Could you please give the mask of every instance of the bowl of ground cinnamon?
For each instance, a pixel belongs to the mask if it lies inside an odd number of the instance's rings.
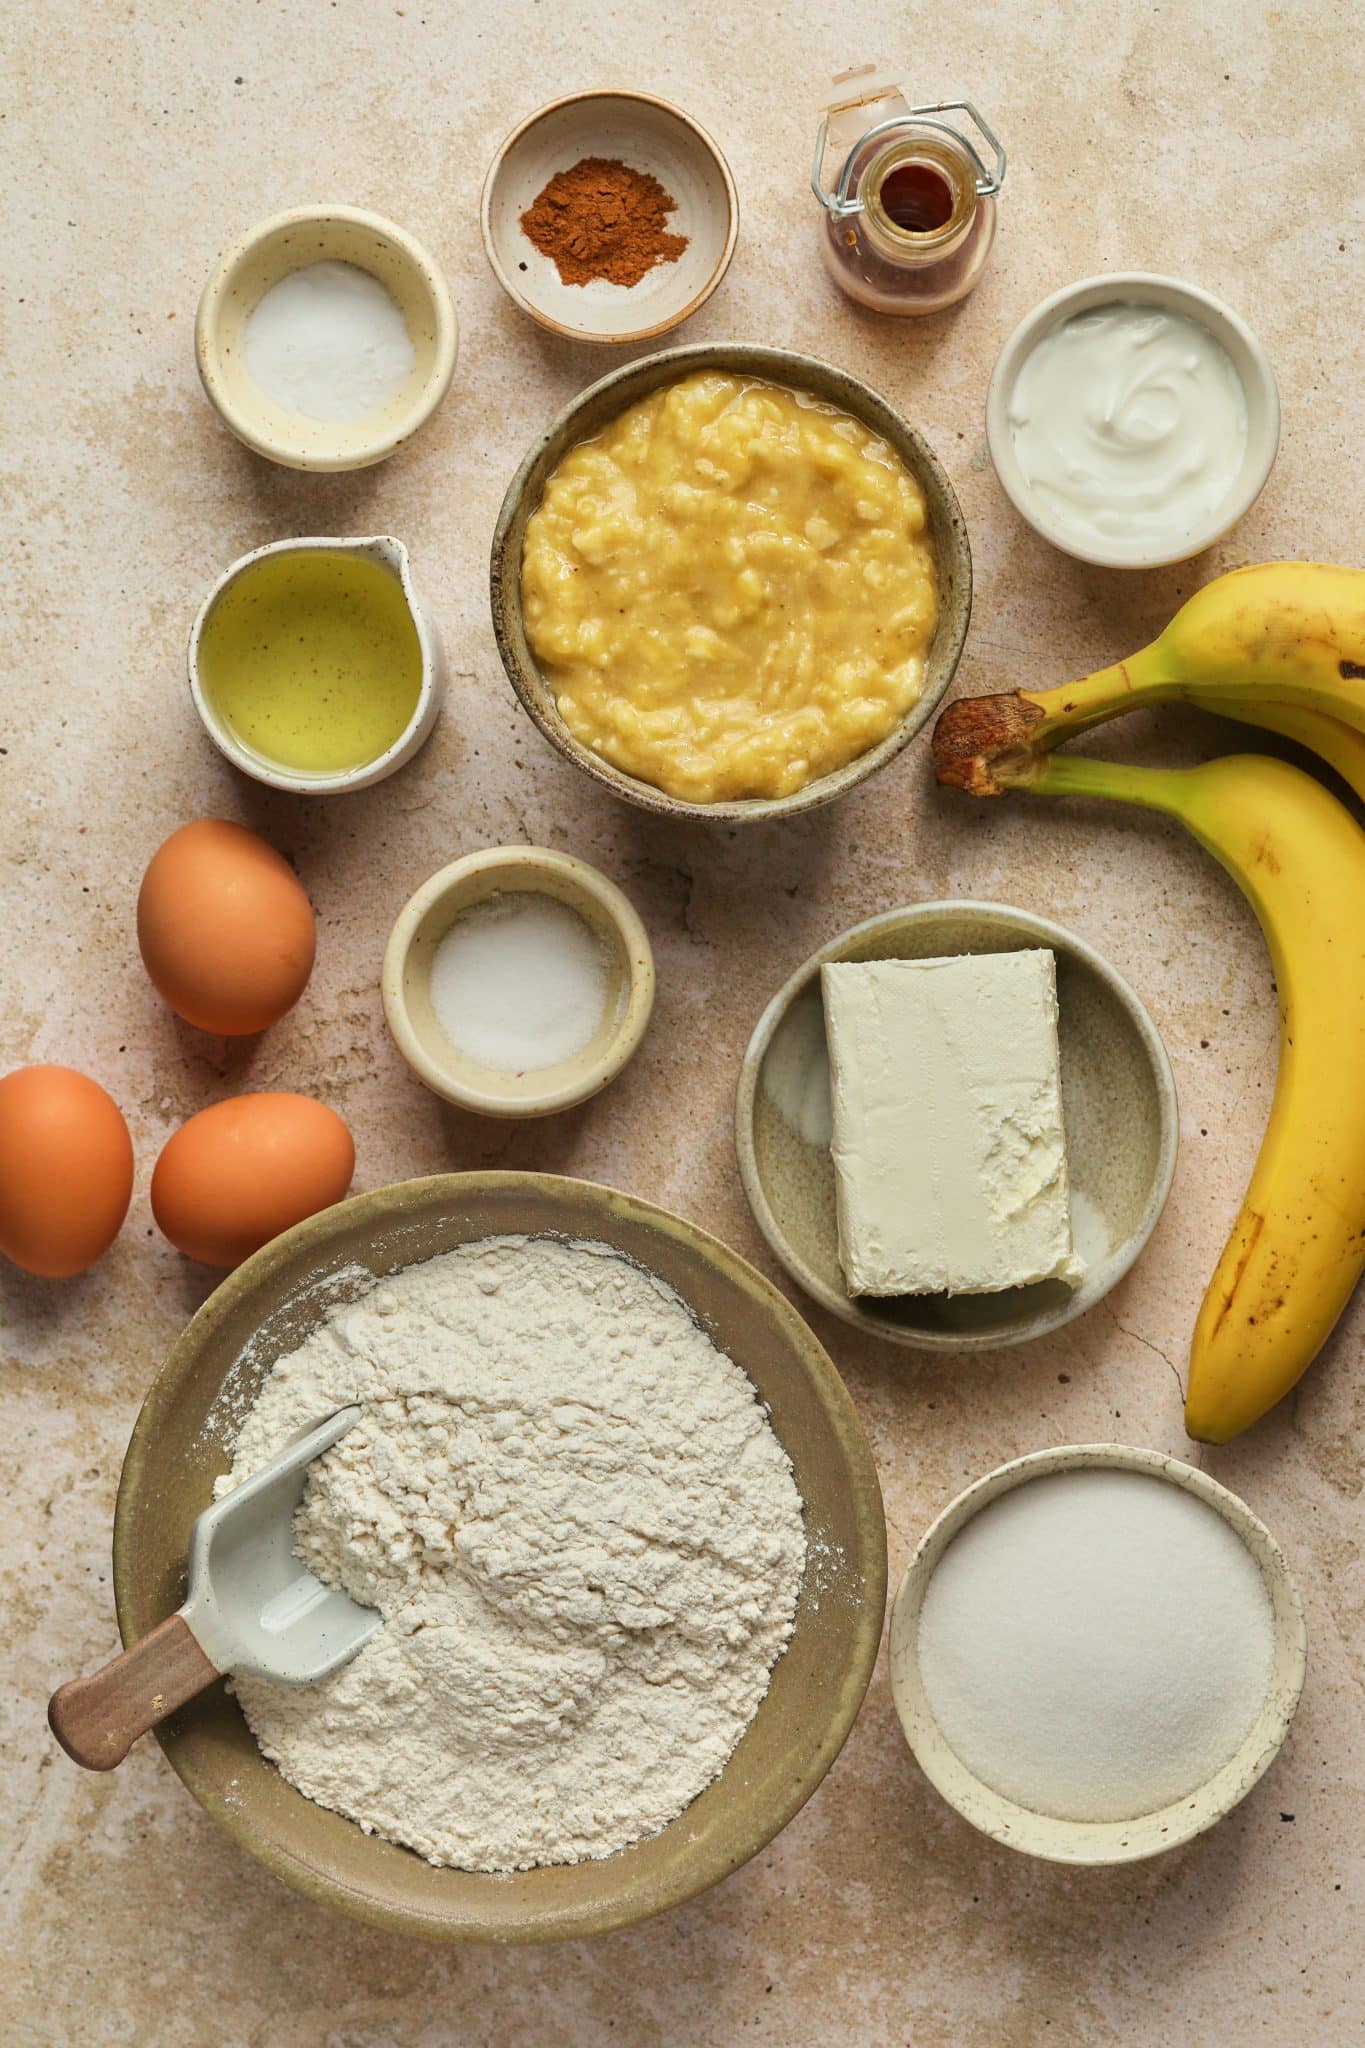
[[[739,228],[735,183],[723,155],[706,131],[673,105],[646,93],[617,90],[574,94],[555,100],[521,123],[501,144],[486,175],[481,204],[482,235],[493,272],[511,299],[551,331],[588,342],[622,344],[654,338],[681,323],[712,294],[730,264]]]

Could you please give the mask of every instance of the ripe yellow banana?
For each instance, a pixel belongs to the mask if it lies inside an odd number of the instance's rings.
[[[1293,1386],[1317,1353],[1342,1312],[1365,1263],[1365,927],[1365,834],[1340,802],[1310,776],[1279,760],[1253,755],[1225,757],[1191,770],[1153,770],[1023,748],[994,762],[993,787],[1116,798],[1171,813],[1229,870],[1253,906],[1269,947],[1279,994],[1281,1029],[1280,1063],[1271,1115],[1241,1212],[1208,1288],[1191,1340],[1186,1427],[1192,1437],[1222,1443],[1249,1427]]]
[[[1020,746],[1041,750],[1141,704],[1174,700],[1280,732],[1319,753],[1365,800],[1365,570],[1297,561],[1248,567],[1222,576],[1195,593],[1156,640],[1129,659],[1057,688],[958,701],[943,714],[933,738],[940,779],[989,794],[994,759]]]

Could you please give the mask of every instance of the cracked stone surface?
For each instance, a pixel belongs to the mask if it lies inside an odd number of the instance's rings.
[[[94,1272],[63,1286],[0,1273],[6,1834],[0,2036],[17,2044],[410,2048],[785,2043],[930,2048],[1342,2048],[1362,2032],[1360,1896],[1364,1863],[1361,1305],[1294,1398],[1242,1443],[1197,1459],[1250,1500],[1287,1547],[1308,1601],[1311,1674],[1289,1747],[1257,1791],[1209,1837],[1149,1866],[1086,1875],[1027,1862],[980,1839],[927,1788],[902,1745],[882,1664],[853,1737],[818,1795],[768,1851],[710,1895],[655,1923],[588,1945],[514,1953],[444,1951],[363,1929],[293,1896],[216,1833],[148,1743],[110,1778],[83,1777],[54,1750],[42,1719],[47,1691],[114,1647],[108,1535],[120,1459],[137,1407],[171,1339],[214,1284],[154,1234],[145,1192],[160,1143],[185,1115],[240,1088],[300,1087],[334,1104],[356,1131],[359,1190],[426,1171],[497,1164],[569,1171],[630,1188],[705,1222],[783,1284],[746,1211],[730,1141],[731,1096],[746,1038],[771,991],[812,948],[858,918],[918,897],[994,896],[1070,923],[1132,978],[1165,1035],[1181,1090],[1182,1150],[1172,1198],[1144,1260],[1101,1308],[1038,1346],[960,1362],[886,1349],[808,1310],[858,1402],[886,1487],[893,1585],[919,1533],[958,1488],[1004,1458],[1056,1442],[1116,1437],[1187,1456],[1178,1386],[1194,1311],[1251,1167],[1274,1081],[1276,1027],[1269,961],[1231,882],[1168,823],[1097,807],[977,806],[933,790],[923,741],[857,795],[786,827],[688,830],[622,807],[559,761],[522,716],[499,668],[485,601],[488,538],[507,477],[547,416],[617,357],[563,344],[529,325],[496,289],[478,241],[478,186],[501,134],[553,93],[613,81],[672,95],[717,133],[739,179],[744,225],[732,273],[684,338],[761,338],[827,355],[860,373],[921,425],[951,471],[972,533],[978,599],[958,687],[973,693],[1082,673],[1144,643],[1196,582],[1243,560],[1358,550],[1360,263],[1354,43],[1346,0],[1037,10],[1017,0],[972,0],[920,22],[878,0],[829,11],[798,0],[765,25],[707,0],[687,10],[476,0],[460,8],[224,0],[213,9],[16,0],[7,120],[5,667],[0,795],[5,892],[0,1064],[63,1060],[97,1075],[126,1110],[138,1152],[138,1189],[122,1238]],[[1181,570],[1119,577],[1071,564],[1021,526],[994,481],[981,432],[985,379],[1009,329],[1048,290],[1106,266],[1178,272],[1230,300],[1259,330],[1281,377],[1285,437],[1264,497],[1222,548]],[[376,978],[388,925],[416,883],[460,851],[525,838],[580,853],[620,881],[649,923],[660,999],[643,1052],[607,1094],[575,1113],[518,1129],[446,1110],[411,1078],[385,1035]],[[268,467],[235,445],[199,395],[190,340],[196,296],[219,249],[277,207],[330,196],[380,209],[412,228],[445,265],[464,329],[454,390],[432,425],[387,464],[355,477],[307,478]],[[238,779],[206,744],[183,691],[184,639],[206,584],[239,552],[280,535],[384,530],[406,539],[455,668],[446,714],[420,760],[382,787],[336,803],[289,800]],[[974,96],[1011,151],[996,255],[977,294],[955,313],[920,324],[883,323],[842,301],[819,270],[805,173],[822,80],[865,56],[905,70],[919,98]],[[131,915],[142,866],[175,825],[209,813],[258,827],[296,864],[320,917],[319,963],[304,999],[278,1028],[242,1046],[207,1040],[169,1015],[140,970]],[[1126,758],[1182,760],[1248,743],[1237,728],[1173,713],[1137,717],[1096,744]]]

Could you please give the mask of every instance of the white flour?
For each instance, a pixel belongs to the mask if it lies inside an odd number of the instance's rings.
[[[347,1667],[316,1686],[296,1688],[243,1676],[235,1688],[261,1748],[303,1793],[440,1864],[497,1871],[601,1857],[666,1825],[719,1773],[755,1713],[791,1628],[806,1555],[802,1510],[791,1467],[744,1372],[710,1342],[669,1287],[601,1246],[516,1237],[481,1240],[381,1282],[360,1302],[338,1307],[302,1346],[276,1363],[240,1433],[231,1480],[243,1479],[301,1429],[344,1403],[361,1402],[365,1417],[312,1471],[297,1523],[299,1552],[319,1575],[382,1611],[386,1624]]]

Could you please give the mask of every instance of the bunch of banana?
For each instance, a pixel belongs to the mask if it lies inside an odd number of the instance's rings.
[[[1319,754],[1365,800],[1365,570],[1288,561],[1250,567],[1221,576],[1191,597],[1156,641],[1126,660],[1048,691],[1024,691],[958,701],[941,716],[933,739],[938,779],[976,794],[994,793],[994,761],[1023,747],[1044,750],[1119,714],[1154,702],[1178,700],[1286,735]]]
[[[962,701],[943,715],[933,741],[939,781],[988,796],[1012,789],[1116,798],[1173,814],[1230,871],[1253,907],[1269,946],[1280,998],[1280,1062],[1271,1116],[1241,1212],[1205,1295],[1191,1344],[1185,1425],[1193,1437],[1223,1443],[1253,1424],[1298,1381],[1340,1317],[1365,1261],[1365,835],[1344,806],[1311,777],[1281,761],[1256,755],[1226,757],[1189,771],[1143,769],[1050,752],[1057,740],[1145,699],[1177,697],[1291,734],[1324,755],[1365,797],[1365,572],[1289,564],[1235,572],[1198,593],[1154,644],[1132,660],[1058,691]]]

